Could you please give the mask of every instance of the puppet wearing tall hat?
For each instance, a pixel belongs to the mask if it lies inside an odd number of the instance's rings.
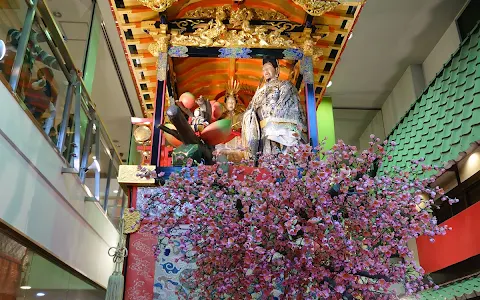
[[[242,140],[244,145],[248,150],[251,156],[255,156],[259,152],[266,154],[286,151],[289,147],[295,147],[300,143],[306,142],[306,119],[304,111],[301,105],[298,90],[288,81],[283,81],[279,80],[279,66],[277,60],[271,57],[264,57],[263,62],[263,73],[264,85],[258,88],[247,109],[244,115],[242,125]]]

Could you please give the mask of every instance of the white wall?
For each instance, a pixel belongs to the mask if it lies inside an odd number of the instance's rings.
[[[88,195],[75,174],[61,174],[61,169],[66,165],[60,155],[40,132],[2,83],[0,83],[0,189],[2,193],[0,200],[0,219],[14,227],[40,246],[95,282],[105,287],[114,266],[112,260],[107,254],[108,248],[116,245],[119,234],[96,203],[85,203],[84,198]]]
[[[395,126],[410,108],[413,103],[418,99],[425,88],[435,77],[438,72],[442,69],[444,64],[448,62],[451,56],[458,48],[460,44],[460,39],[455,20],[449,27],[432,51],[421,65],[411,65],[405,72],[382,106],[383,119],[385,134],[389,135]],[[360,147],[363,148],[368,145],[370,132],[377,135],[379,124],[376,116],[367,127],[364,133],[359,137],[360,141]]]
[[[421,94],[425,85],[422,69],[421,65],[412,65],[407,68],[405,72],[386,100],[382,107],[385,132],[388,135],[399,121],[400,121],[411,106]]]
[[[368,148],[369,148],[370,136],[372,134],[373,134],[378,138],[382,140],[384,140],[386,136],[385,132],[383,116],[381,111],[379,111],[375,116],[371,122],[367,127],[361,136],[360,135],[359,142],[360,150],[364,150]]]
[[[440,40],[423,63],[423,66],[425,81],[428,84],[433,80],[438,72],[442,69],[444,64],[449,60],[451,56],[458,48],[460,44],[460,39],[455,20],[449,27]]]

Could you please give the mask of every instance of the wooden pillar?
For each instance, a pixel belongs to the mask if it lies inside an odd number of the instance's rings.
[[[158,125],[164,124],[164,117],[165,99],[167,95],[168,61],[168,46],[169,38],[167,34],[167,25],[163,23],[160,27],[160,36],[157,40],[158,51],[157,70],[157,88],[155,102],[155,109],[153,119],[154,120],[153,127],[151,158],[151,165],[158,167],[160,167],[161,157],[161,151],[163,135]]]
[[[307,116],[307,121],[309,141],[311,146],[315,147],[319,145],[319,141],[317,123],[316,106],[315,89],[314,85],[313,64],[313,60],[312,56],[305,55],[302,61],[301,72],[302,73],[305,87],[306,110]]]

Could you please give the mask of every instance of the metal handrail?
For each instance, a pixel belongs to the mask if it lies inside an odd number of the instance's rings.
[[[104,123],[96,111],[96,105],[92,100],[87,90],[81,74],[75,66],[72,58],[65,43],[61,32],[56,23],[50,10],[44,0],[40,0],[37,6],[37,10],[41,16],[50,34],[52,39],[59,51],[58,51],[66,66],[67,70],[74,70],[76,75],[76,80],[80,85],[82,91],[83,99],[86,100],[84,104],[84,109],[89,112],[93,109],[96,118],[100,126],[106,135],[108,146],[113,150],[114,154],[112,153],[112,160],[114,155],[116,159],[121,163],[121,157],[109,135]],[[69,73],[64,74],[71,85],[73,81]],[[62,69],[64,73],[66,72]]]
[[[108,131],[96,110],[96,106],[87,90],[81,74],[76,67],[66,45],[62,34],[44,0],[25,0],[28,7],[27,13],[21,33],[13,66],[9,84],[13,91],[18,86],[28,44],[34,22],[38,25],[45,36],[49,47],[56,59],[57,67],[65,76],[69,84],[66,95],[63,114],[58,133],[58,141],[56,147],[60,154],[66,152],[67,167],[62,168],[62,173],[68,173],[77,174],[81,182],[85,186],[86,173],[90,170],[95,169],[94,187],[86,189],[88,195],[84,201],[100,202],[100,190],[104,188],[105,198],[102,207],[107,217],[111,217],[108,211],[108,199],[110,184],[113,173],[118,172],[117,166],[122,163],[122,159],[110,137]],[[101,186],[101,176],[99,164],[104,160],[100,158],[102,149],[104,148],[107,156],[105,158],[109,163],[107,178],[106,187]],[[84,112],[88,120],[87,130],[83,132],[81,128],[81,116]],[[67,134],[67,129],[73,125],[74,129],[72,134]],[[93,152],[93,165],[88,166],[89,159]],[[82,146],[82,133],[86,134]],[[72,115],[73,123],[69,125]],[[122,202],[126,203],[123,195]]]

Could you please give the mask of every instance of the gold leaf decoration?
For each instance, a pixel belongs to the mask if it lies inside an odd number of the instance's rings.
[[[269,9],[253,8],[242,8],[238,10],[243,10],[247,9],[252,15],[252,19],[257,20],[289,20],[286,16],[281,13],[274,10]],[[217,8],[215,7],[202,7],[197,9],[188,11],[182,18],[185,19],[210,19],[216,14]],[[225,6],[225,10],[229,16],[233,11],[231,6]]]
[[[300,6],[309,14],[313,16],[322,16],[324,13],[332,11],[340,4],[340,2],[336,0],[293,0],[294,3]]]
[[[141,216],[139,211],[134,210],[136,211],[129,212],[131,211],[127,210],[124,213],[124,233],[126,234],[130,234],[136,232],[140,227],[140,220]]]
[[[148,7],[153,10],[157,12],[163,12],[171,6],[174,5],[172,4],[176,2],[179,0],[138,0],[141,4]]]
[[[209,19],[216,14],[216,8],[214,7],[201,7],[194,10],[191,10],[186,13],[183,17],[185,19]]]
[[[219,47],[262,48],[275,48],[280,49],[295,48],[294,42],[288,37],[281,34],[287,29],[283,27],[273,29],[269,26],[264,25],[258,26],[250,26],[250,21],[253,17],[253,13],[247,9],[239,9],[231,12],[229,23],[234,29],[229,30],[223,21],[226,20],[229,13],[229,8],[225,6],[216,9],[216,16],[215,20],[211,20],[207,25],[197,29],[191,35],[181,35],[178,33],[172,33],[171,42],[173,46]]]
[[[274,10],[260,9],[254,9],[254,15],[253,19],[256,20],[288,20],[288,18],[284,15]]]

